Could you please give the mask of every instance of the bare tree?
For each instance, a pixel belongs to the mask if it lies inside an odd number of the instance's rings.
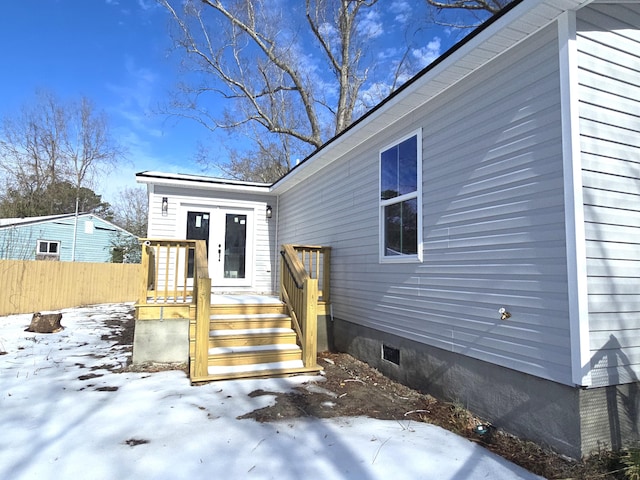
[[[41,91],[36,94],[35,103],[24,105],[19,113],[4,118],[0,123],[0,171],[5,187],[3,198],[23,202],[22,216],[51,214],[47,209],[59,199],[53,200],[57,192],[63,191],[67,196],[68,186],[75,188],[77,200],[85,189],[93,186],[97,175],[106,172],[118,162],[124,152],[110,135],[107,120],[103,113],[97,111],[89,100],[82,98],[76,102],[63,102],[50,92]]]
[[[284,2],[277,0],[157,0],[170,15],[175,46],[182,52],[187,81],[183,82],[168,109],[170,113],[194,119],[210,130],[224,129],[244,136],[247,142],[230,142],[229,162],[220,162],[220,145],[200,149],[199,160],[206,165],[214,164],[217,169],[234,178],[271,181],[286,173],[297,158],[302,158],[345,129],[360,115],[376,104],[423,67],[410,53],[425,48],[424,44],[412,49],[410,43],[415,33],[425,29],[425,9],[434,14],[444,11],[464,10],[475,20],[487,17],[505,5],[508,0],[425,0],[420,16],[412,11],[416,6],[406,5],[405,18],[416,17],[404,23],[406,43],[380,52],[372,45],[385,29],[372,19],[382,15],[382,7],[392,20],[397,13],[388,13],[403,2],[386,3],[375,0],[308,0],[297,2]],[[227,108],[222,115],[213,114],[221,98]],[[390,30],[401,27],[399,23],[388,26]]]
[[[126,187],[119,191],[112,206],[114,216],[113,221],[117,225],[138,237],[146,237],[147,233],[148,213],[148,199],[145,187]]]
[[[268,163],[273,163],[272,146],[288,145],[288,151],[283,151],[275,163],[286,172],[290,168],[288,155],[299,156],[298,152],[306,153],[321,146],[326,139],[342,131],[352,123],[360,89],[366,80],[370,70],[362,65],[363,49],[372,32],[362,27],[363,13],[374,6],[378,0],[308,0],[291,4],[291,11],[285,12],[268,0],[237,0],[233,1],[211,0],[157,0],[166,8],[177,27],[176,44],[184,50],[191,74],[200,73],[198,85],[183,84],[180,97],[173,104],[174,112],[193,118],[209,129],[245,129],[245,134],[254,140],[267,133],[280,138],[269,141],[242,155],[241,164],[261,151]],[[214,118],[203,104],[207,93],[219,94],[228,101],[229,107],[222,118]],[[302,45],[312,38],[314,52],[304,51]],[[232,168],[232,175],[243,174]]]
[[[439,9],[453,9],[478,10],[482,10],[495,15],[513,0],[446,0],[442,1],[434,0],[427,0],[428,4]]]
[[[514,0],[426,0],[427,4],[432,8],[430,18],[431,22],[444,26],[463,29],[475,28],[491,16],[497,14]],[[460,14],[461,12],[465,15],[456,15],[456,13]]]
[[[111,261],[114,263],[139,263],[141,260],[141,246],[139,239],[147,236],[148,211],[148,199],[145,187],[126,187],[118,192],[113,207],[114,219],[114,223],[139,238],[133,238],[118,231],[112,238],[110,243],[111,253]]]
[[[28,214],[38,215],[40,200],[47,187],[66,175],[63,157],[64,131],[67,123],[65,111],[51,94],[44,92],[38,92],[36,105],[23,107],[19,113],[12,117],[5,118],[0,125],[0,170],[3,174],[6,192],[20,192],[21,200],[25,205],[21,208]]]

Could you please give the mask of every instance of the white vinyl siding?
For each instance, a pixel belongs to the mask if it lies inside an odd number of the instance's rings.
[[[251,286],[233,287],[232,291],[246,291],[262,293],[273,293],[277,288],[274,283],[275,273],[272,268],[275,252],[275,218],[266,219],[266,206],[270,205],[275,208],[275,198],[261,195],[233,192],[223,192],[192,188],[173,187],[160,185],[154,185],[150,198],[148,238],[161,239],[184,239],[186,235],[186,217],[182,223],[180,213],[186,210],[196,211],[200,208],[208,208],[212,207],[249,209],[253,210],[254,223],[253,281]],[[168,205],[168,211],[166,215],[162,215],[162,197],[167,197]],[[216,228],[211,223],[210,228]]]
[[[311,181],[306,181],[282,194],[279,239],[283,242],[320,244],[332,246],[332,298],[335,317],[385,332],[559,382],[571,383],[563,195],[562,156],[557,29],[550,26],[387,128],[385,133],[318,172]],[[379,264],[378,259],[378,150],[417,129],[422,129],[422,156],[423,262],[419,264]],[[513,317],[502,322],[498,309],[504,306]]]
[[[622,4],[594,4],[577,12],[577,35],[579,72],[580,124],[588,285],[592,383],[594,387],[636,381],[640,378],[640,228],[640,31],[640,5]]]

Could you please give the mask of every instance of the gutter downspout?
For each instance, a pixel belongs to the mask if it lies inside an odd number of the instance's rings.
[[[274,263],[272,268],[273,276],[273,282],[274,290],[279,296],[280,292],[280,287],[278,279],[280,278],[279,273],[279,250],[278,241],[279,219],[279,194],[276,197],[276,204],[275,211],[276,209],[275,220],[275,226],[274,249]]]

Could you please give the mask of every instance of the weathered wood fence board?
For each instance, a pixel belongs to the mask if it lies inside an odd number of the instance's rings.
[[[74,262],[0,260],[0,315],[4,315],[61,309],[82,305],[136,301],[138,300],[141,271],[141,264],[121,264]]]

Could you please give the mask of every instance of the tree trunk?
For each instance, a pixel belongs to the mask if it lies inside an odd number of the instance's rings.
[[[24,331],[40,333],[56,333],[64,329],[61,324],[62,315],[61,313],[53,314],[42,314],[38,312],[34,313],[29,327]]]

